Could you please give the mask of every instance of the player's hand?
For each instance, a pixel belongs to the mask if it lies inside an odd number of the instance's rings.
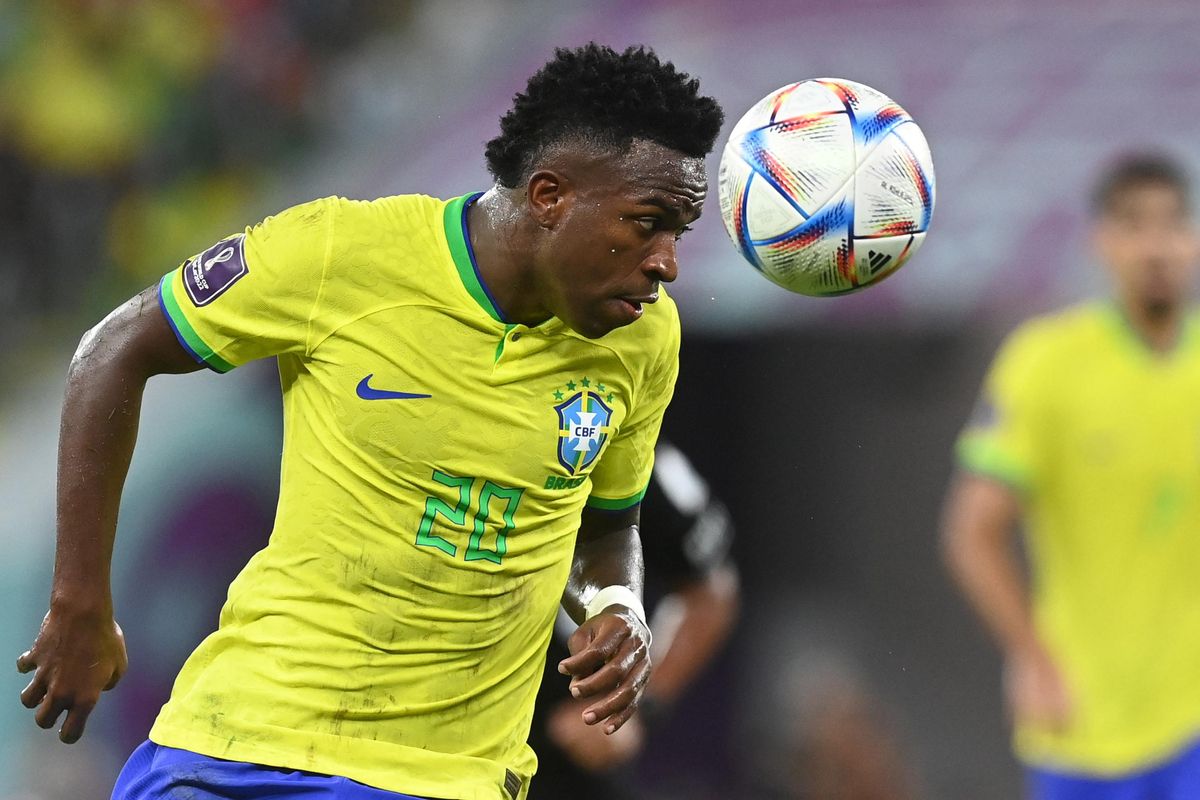
[[[602,728],[609,735],[620,729],[635,712],[639,698],[650,675],[649,630],[633,611],[622,605],[612,605],[581,625],[569,639],[568,648],[572,655],[559,663],[559,672],[571,676],[570,691],[575,698],[594,699],[583,711],[582,719],[588,726],[603,723]]]
[[[1045,648],[1038,644],[1010,653],[1006,660],[1004,678],[1006,700],[1014,721],[1056,731],[1063,731],[1069,724],[1073,709],[1073,702],[1064,677]]]
[[[36,709],[35,722],[40,728],[51,729],[64,711],[68,714],[59,732],[59,740],[70,745],[82,736],[87,719],[103,691],[113,688],[125,672],[128,662],[122,630],[110,615],[74,615],[52,609],[45,617],[34,645],[17,659],[17,670],[22,673],[34,672],[33,678],[20,694],[21,704],[30,709]]]
[[[595,773],[602,773],[629,761],[639,753],[644,743],[644,731],[636,716],[624,724],[619,731],[611,735],[605,735],[600,728],[583,723],[581,716],[589,702],[585,700],[568,700],[558,703],[546,719],[547,733],[550,739],[571,761],[584,770]]]

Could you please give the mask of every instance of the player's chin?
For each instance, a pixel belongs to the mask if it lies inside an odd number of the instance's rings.
[[[1183,303],[1182,297],[1166,293],[1151,293],[1141,298],[1140,303],[1143,313],[1154,319],[1166,318],[1175,314]]]
[[[1145,312],[1153,316],[1170,314],[1185,302],[1186,290],[1176,286],[1165,280],[1146,282],[1137,293],[1137,302]]]
[[[616,329],[636,322],[643,315],[643,308],[641,304],[617,298],[610,298],[595,306],[585,315],[581,315],[577,323],[570,325],[575,331],[586,338],[595,339],[601,338]]]

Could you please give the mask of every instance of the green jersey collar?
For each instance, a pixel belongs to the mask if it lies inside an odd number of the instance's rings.
[[[459,276],[466,290],[481,308],[497,322],[508,324],[491,293],[483,281],[478,268],[467,229],[467,211],[471,203],[481,196],[483,191],[458,197],[450,201],[445,207],[443,220],[447,242]]]
[[[1118,302],[1111,300],[1106,303],[1106,314],[1111,328],[1126,347],[1139,356],[1163,362],[1170,362],[1180,353],[1194,348],[1200,341],[1200,324],[1190,310],[1184,310],[1177,338],[1171,348],[1162,352],[1154,350],[1141,335]]]

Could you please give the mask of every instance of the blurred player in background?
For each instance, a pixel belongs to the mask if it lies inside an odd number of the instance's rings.
[[[1016,753],[1028,768],[1030,795],[1038,800],[1179,800],[1200,797],[1200,321],[1190,307],[1198,254],[1189,182],[1181,165],[1157,155],[1134,155],[1118,162],[1100,179],[1093,198],[1095,250],[1115,288],[1114,301],[1089,304],[1028,322],[1010,337],[995,360],[973,419],[958,442],[962,470],[948,494],[943,544],[950,570],[1004,651],[1006,699],[1014,720]],[[1027,587],[1011,540],[1023,523],[1032,576]]]
[[[155,374],[230,369],[258,358],[277,356],[283,384],[284,440],[279,506],[271,539],[232,584],[219,625],[185,664],[147,742],[129,758],[113,796],[125,800],[174,797],[524,798],[536,762],[526,740],[551,628],[560,600],[580,625],[559,668],[586,703],[580,718],[612,734],[631,718],[650,670],[637,509],[651,475],[654,444],[677,374],[679,325],[675,307],[659,288],[677,276],[676,240],[700,214],[706,191],[705,159],[723,122],[718,103],[698,94],[698,83],[640,47],[620,53],[594,45],[561,51],[527,83],[485,153],[496,183],[489,191],[446,201],[411,194],[365,202],[329,198],[294,207],[211,247],[123,306],[83,337],[69,373],[60,437],[58,543],[50,610],[18,669],[35,674],[20,698],[46,729],[66,712],[59,738],[76,741],[101,691],[114,686],[127,666],[123,636],[113,617],[109,571],[121,490],[134,446],[143,386]],[[237,410],[197,401],[179,410],[179,425],[218,426]]]
[[[680,450],[662,441],[657,447],[653,476],[641,506],[648,593],[665,592],[652,616],[654,673],[644,692],[639,713],[612,736],[603,736],[595,727],[582,724],[581,713],[588,701],[571,697],[556,665],[569,654],[566,643],[576,627],[564,613],[560,615],[535,711],[530,743],[539,756],[538,775],[529,798],[562,798],[609,800],[637,796],[632,777],[620,770],[642,752],[646,727],[664,719],[694,679],[714,657],[732,629],[739,601],[737,568],[728,556],[734,529],[726,509]]]

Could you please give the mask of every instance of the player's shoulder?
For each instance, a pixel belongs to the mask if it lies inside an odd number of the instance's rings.
[[[1076,360],[1082,355],[1092,352],[1111,340],[1114,326],[1119,324],[1118,313],[1110,304],[1099,302],[1087,302],[1030,318],[1019,325],[1009,334],[1001,350],[1008,359],[1050,365],[1060,363],[1065,360]]]
[[[447,200],[422,194],[400,194],[368,199],[351,199],[340,196],[332,196],[322,200],[335,216],[334,235],[358,236],[363,233],[368,233],[376,237],[385,236],[389,232],[405,231],[438,230],[442,225],[442,216]]]
[[[303,231],[320,231],[336,238],[362,238],[364,234],[374,238],[386,238],[399,232],[422,230],[435,230],[441,225],[442,213],[447,201],[421,194],[387,196],[366,200],[335,195],[318,198],[287,207],[267,217],[256,229],[264,236],[275,236],[281,234],[293,234]]]

